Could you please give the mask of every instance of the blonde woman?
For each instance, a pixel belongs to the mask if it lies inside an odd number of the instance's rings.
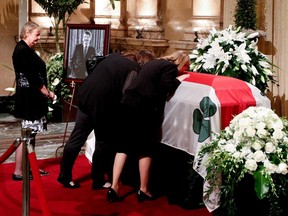
[[[187,64],[186,60],[187,54],[177,52],[168,57],[163,57],[159,59],[149,61],[143,65],[136,79],[129,88],[127,88],[122,99],[120,109],[120,120],[116,136],[119,140],[117,148],[117,153],[114,160],[112,186],[107,193],[107,200],[110,202],[116,202],[122,200],[119,189],[119,185],[120,177],[128,155],[132,155],[138,157],[140,179],[140,183],[137,194],[137,198],[138,202],[151,201],[155,198],[151,193],[148,186],[150,173],[150,169],[155,150],[156,145],[161,142],[161,127],[163,119],[165,104],[171,97],[180,84],[189,74],[179,76],[179,71],[183,66]],[[179,58],[171,58],[177,56]]]
[[[48,99],[53,100],[55,94],[47,89],[47,83],[46,64],[33,49],[40,39],[41,29],[39,25],[33,22],[28,22],[23,25],[20,34],[20,40],[16,45],[12,57],[16,80],[15,107],[15,111],[14,116],[22,120],[21,125],[22,128],[32,128],[31,143],[35,148],[35,138],[37,133],[46,130],[46,117],[48,110]],[[22,144],[16,149],[15,160],[15,169],[11,179],[16,181],[20,181],[23,179],[22,172]],[[40,170],[40,175],[48,175],[49,173],[43,170]]]
[[[172,62],[177,65],[178,72],[178,76],[186,73],[184,72],[187,71],[189,68],[191,62],[190,61],[189,55],[188,52],[181,50],[179,50],[169,55],[162,57],[158,58],[160,59],[164,59],[169,61]]]

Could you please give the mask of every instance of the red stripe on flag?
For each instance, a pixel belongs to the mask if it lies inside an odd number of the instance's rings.
[[[228,126],[233,117],[234,116],[240,113],[247,108],[251,106],[256,106],[256,102],[251,90],[249,86],[244,81],[230,77],[200,73],[190,72],[190,77],[184,80],[189,82],[193,82],[210,86],[214,88],[217,97],[221,105],[221,130]]]

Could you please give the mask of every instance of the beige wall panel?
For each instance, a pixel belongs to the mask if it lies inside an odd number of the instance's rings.
[[[278,87],[274,86],[273,91],[274,101],[274,105],[277,109],[279,113],[285,116],[288,116],[287,86],[288,74],[288,63],[287,59],[288,41],[288,1],[276,0],[274,2],[274,24],[273,22],[274,31],[273,44],[275,48],[275,54],[273,57],[273,63],[279,67],[277,70],[279,85]]]
[[[185,28],[190,26],[189,21],[189,20],[192,16],[192,5],[191,7],[192,1],[190,0],[173,0],[169,1],[163,1],[162,8],[165,8],[165,13],[163,13],[164,24],[165,28],[165,38],[169,40],[179,40],[183,39],[184,30]]]
[[[1,37],[0,44],[1,49],[0,56],[0,72],[1,76],[0,83],[0,96],[6,96],[10,93],[4,90],[4,89],[8,87],[12,87],[14,82],[14,72],[5,67],[9,67],[13,69],[12,60],[12,55],[15,45],[16,45],[15,38],[18,34],[18,0],[1,0],[0,7],[0,39]]]

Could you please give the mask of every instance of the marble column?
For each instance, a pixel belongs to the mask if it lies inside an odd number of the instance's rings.
[[[189,40],[196,41],[198,36],[199,37],[205,37],[214,26],[217,30],[217,28],[221,28],[223,24],[222,23],[223,4],[223,0],[192,0],[192,16],[189,21],[190,25],[189,27],[184,30],[184,40]]]
[[[134,8],[135,12],[133,13],[131,10],[131,15],[128,20],[128,24],[130,25],[128,28],[128,36],[133,38],[142,39],[142,38],[147,39],[164,39],[164,29],[162,25],[161,6],[161,0],[136,0]]]

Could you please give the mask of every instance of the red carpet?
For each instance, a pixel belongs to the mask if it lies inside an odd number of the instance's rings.
[[[56,181],[59,171],[59,159],[51,159],[39,160],[39,167],[51,172],[49,176],[41,177],[46,195],[50,211],[53,216],[75,216],[77,215],[86,216],[152,216],[172,215],[183,216],[209,216],[213,215],[204,208],[192,210],[185,210],[178,206],[168,204],[167,198],[163,196],[151,202],[138,203],[136,199],[136,194],[130,186],[121,186],[121,194],[129,194],[123,202],[109,204],[106,200],[106,190],[95,191],[91,189],[92,182],[90,176],[90,170],[91,166],[84,155],[80,155],[76,162],[74,170],[74,178],[80,182],[81,188],[72,190],[65,188]],[[16,182],[11,180],[11,176],[14,168],[14,163],[0,164],[0,215],[7,216],[13,215],[18,216],[22,216],[22,182]],[[30,183],[31,187],[30,196],[30,216],[35,216],[42,215],[42,210],[39,204],[38,196],[35,190],[35,180]]]

